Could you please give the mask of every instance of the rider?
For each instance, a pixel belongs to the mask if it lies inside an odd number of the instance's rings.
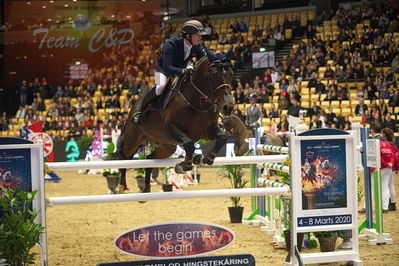
[[[189,20],[184,23],[181,36],[175,36],[166,41],[163,47],[159,60],[159,69],[155,70],[156,86],[148,92],[137,106],[132,118],[132,123],[138,125],[142,124],[142,114],[149,104],[159,97],[162,93],[167,83],[168,79],[173,76],[181,76],[184,74],[193,72],[193,66],[189,65],[190,60],[195,56],[198,60],[205,55],[207,55],[210,61],[222,60],[230,57],[227,55],[211,52],[206,46],[201,43],[202,35],[206,35],[203,25],[198,20]],[[231,54],[231,50],[227,54]]]

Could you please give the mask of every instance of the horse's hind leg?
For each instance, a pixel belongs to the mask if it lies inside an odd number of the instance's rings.
[[[208,165],[212,165],[216,156],[217,152],[225,145],[227,141],[227,137],[225,133],[224,134],[216,124],[211,130],[209,136],[210,139],[215,139],[215,145],[213,149],[203,158],[203,163]]]
[[[176,145],[171,145],[164,144],[157,146],[153,152],[145,158],[148,159],[165,159],[167,158],[174,153],[176,149]],[[150,192],[151,191],[151,187],[150,183],[151,179],[151,174],[154,168],[146,168],[145,171],[146,175],[145,176],[145,185],[141,192],[146,193]]]
[[[143,135],[140,129],[136,126],[130,123],[126,123],[121,135],[118,137],[117,144],[117,148],[116,155],[119,159],[126,160],[131,159],[132,155],[136,152],[141,144]],[[123,193],[123,191],[127,188],[126,175],[126,169],[120,169],[121,173],[118,184],[118,189],[119,193]]]

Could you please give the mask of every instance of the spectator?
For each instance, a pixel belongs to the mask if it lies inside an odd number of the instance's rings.
[[[277,109],[274,103],[272,103],[271,106],[270,111],[269,109],[268,117],[273,118],[278,118],[279,114]]]
[[[381,178],[382,200],[382,207],[384,211],[388,211],[389,205],[389,186],[390,180],[392,176],[392,169],[394,165],[394,160],[395,156],[392,152],[389,141],[388,143],[385,133],[381,134],[381,127],[378,125],[370,125],[370,132],[371,136],[375,139],[380,139],[380,143],[381,173]],[[376,169],[372,169],[372,173],[373,171]]]
[[[342,81],[345,77],[344,72],[339,64],[336,64],[335,77],[335,79],[339,80],[337,81]]]
[[[397,126],[396,128],[397,123],[396,120],[392,119],[392,116],[390,112],[388,112],[385,117],[385,119],[383,123],[382,124],[382,128],[388,128],[392,130],[393,132],[397,132]]]
[[[326,93],[325,85],[321,82],[321,79],[317,79],[315,86],[316,90],[316,91],[318,94],[322,94]]]
[[[364,104],[364,100],[359,100],[359,104],[356,105],[355,109],[355,113],[357,116],[362,115],[364,114],[367,109],[368,111],[368,109],[367,105]]]
[[[397,73],[399,73],[399,55],[398,53],[392,61],[391,64],[392,69]]]
[[[239,86],[233,94],[234,100],[235,98],[235,103],[238,104],[243,104],[244,102],[244,95],[242,90],[242,86],[240,84]]]
[[[399,107],[399,91],[397,88],[394,92],[394,93],[391,97],[390,95],[389,101],[388,103],[390,107]]]
[[[313,114],[311,117],[311,121],[309,125],[309,129],[311,130],[312,129],[321,128],[322,126],[322,122],[321,122],[316,114]]]
[[[259,24],[257,24],[256,23],[255,28],[252,33],[252,34],[254,38],[259,37],[259,38],[262,37],[263,30],[260,28]]]
[[[372,116],[370,114],[369,110],[365,110],[363,114],[361,115],[362,117],[362,124],[364,124],[362,125],[371,124]]]
[[[219,44],[228,44],[229,42],[228,38],[225,32],[222,32],[219,37]]]
[[[282,115],[281,118],[280,122],[277,125],[277,131],[280,132],[287,132],[289,129],[289,123],[286,115]]]
[[[334,79],[335,73],[333,69],[332,71],[331,65],[328,64],[326,68],[326,70],[324,74],[324,79],[325,79],[329,80]]]
[[[22,83],[22,85],[20,86],[18,91],[20,100],[20,105],[22,106],[26,106],[27,104],[27,96],[28,98],[29,89],[25,80],[23,80]]]
[[[295,117],[299,117],[299,113],[301,108],[300,109],[299,103],[298,101],[294,99],[292,102],[292,104],[288,109],[288,115],[294,116]]]
[[[242,19],[239,23],[239,31],[243,33],[247,33],[248,31],[248,26]]]
[[[314,115],[319,116],[321,112],[321,108],[322,107],[318,106],[317,102],[313,101],[311,106],[308,111],[308,114],[311,118]]]
[[[7,113],[5,112],[3,112],[1,117],[0,120],[0,131],[9,131],[9,120],[7,116]]]

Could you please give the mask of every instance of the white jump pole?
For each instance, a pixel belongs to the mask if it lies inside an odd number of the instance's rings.
[[[47,205],[62,205],[81,204],[104,203],[126,202],[137,201],[165,200],[178,199],[198,198],[221,197],[253,196],[276,195],[284,195],[290,193],[290,187],[273,187],[271,188],[254,188],[232,189],[199,190],[176,192],[167,192],[169,193],[161,192],[147,193],[127,194],[105,195],[77,196],[53,197],[47,197]]]
[[[52,170],[70,170],[93,169],[118,168],[150,168],[167,167],[174,166],[178,163],[183,161],[185,159],[148,159],[144,160],[112,160],[102,161],[80,162],[65,162],[49,163],[45,163],[45,168]],[[243,164],[253,164],[269,162],[284,162],[288,160],[288,155],[267,155],[263,156],[251,156],[229,157],[216,157],[213,165],[220,165]]]

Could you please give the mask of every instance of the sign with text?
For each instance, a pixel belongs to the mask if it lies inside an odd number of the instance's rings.
[[[369,167],[380,168],[381,166],[380,152],[380,148],[379,139],[367,139],[366,142],[366,163],[367,167]]]
[[[233,232],[223,227],[217,225],[201,223],[180,222],[176,223],[166,223],[150,225],[130,230],[122,234],[116,238],[114,244],[117,249],[126,254],[139,257],[154,258],[192,257],[217,251],[230,245],[233,241],[235,237]]]
[[[293,135],[290,144],[291,154],[299,155],[293,157],[291,166],[292,186],[292,197],[301,200],[293,201],[292,226],[296,232],[323,231],[333,230],[335,225],[345,229],[357,226],[357,199],[356,186],[357,182],[356,167],[353,163],[349,163],[355,156],[355,151],[354,136],[344,131],[332,129],[317,129],[303,132],[297,135]]]
[[[345,140],[305,140],[301,142],[301,161],[302,197],[307,198],[303,201],[302,209],[312,209],[341,208],[347,206],[346,173],[346,159]]]
[[[256,52],[252,53],[252,67],[255,68],[270,68],[275,67],[275,55],[274,51],[269,51],[271,52]]]
[[[20,84],[22,80],[32,80],[37,77],[45,77],[50,85],[64,83],[70,79],[82,79],[89,78],[94,79],[93,68],[117,72],[127,71],[122,65],[132,65],[138,60],[140,51],[144,45],[148,45],[159,39],[159,15],[160,5],[159,1],[18,1],[5,1],[4,8],[6,29],[4,32],[6,83],[11,85]]]
[[[104,263],[97,264],[97,266],[115,266],[113,265],[122,266],[188,266],[192,265],[205,266],[227,265],[232,266],[255,266],[255,259],[252,255],[248,254],[241,254],[239,255],[217,256],[212,256],[197,258],[176,259],[158,260],[134,261],[126,262]]]

